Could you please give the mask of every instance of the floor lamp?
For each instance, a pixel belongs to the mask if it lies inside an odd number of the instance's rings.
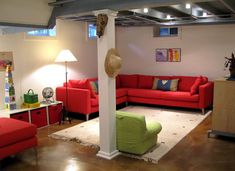
[[[68,84],[67,86],[68,81],[67,78],[68,80],[67,63],[69,62],[73,62],[77,61],[76,57],[72,54],[70,50],[66,49],[65,49],[61,51],[58,55],[55,61],[56,62],[64,62],[65,64],[65,71],[66,89],[65,102],[62,113],[63,117],[62,115],[62,119],[64,122],[66,117],[67,117],[69,122],[71,123],[71,119],[69,115],[68,108],[69,110],[68,105]]]

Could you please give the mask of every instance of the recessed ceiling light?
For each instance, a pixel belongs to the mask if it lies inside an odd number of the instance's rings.
[[[190,3],[186,3],[185,7],[186,9],[190,9],[191,8],[191,4]]]
[[[167,15],[166,19],[171,19],[171,16],[169,15]]]
[[[202,14],[203,17],[207,17],[208,13],[207,15],[207,12],[203,12],[203,16]]]
[[[143,9],[144,13],[148,13],[149,9],[147,8],[145,8]]]

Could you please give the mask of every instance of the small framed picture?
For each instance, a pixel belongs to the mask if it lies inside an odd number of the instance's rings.
[[[8,65],[12,65],[11,66],[12,71],[14,67],[13,66],[13,53],[11,52],[0,52],[0,71],[4,71],[6,70],[6,66]]]
[[[181,48],[169,48],[168,51],[168,61],[171,62],[180,62],[181,60]]]
[[[167,62],[168,60],[168,49],[164,48],[160,49],[156,49],[155,55],[156,61],[157,62]]]

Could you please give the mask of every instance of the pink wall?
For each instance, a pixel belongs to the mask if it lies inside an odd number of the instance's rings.
[[[211,80],[227,75],[229,71],[224,71],[224,56],[230,56],[232,51],[235,51],[235,25],[211,25],[209,26],[184,26],[180,27],[181,31],[181,35],[178,37],[153,37],[152,27],[128,27],[130,28],[120,27],[117,28],[116,45],[123,59],[122,73],[127,73],[131,74],[133,73],[157,75],[203,75],[208,76]],[[181,48],[181,62],[155,62],[155,48]]]

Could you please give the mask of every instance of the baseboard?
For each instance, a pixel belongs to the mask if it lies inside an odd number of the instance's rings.
[[[116,150],[110,153],[105,152],[103,151],[99,151],[97,154],[98,157],[104,158],[110,160],[121,154],[118,150]]]

